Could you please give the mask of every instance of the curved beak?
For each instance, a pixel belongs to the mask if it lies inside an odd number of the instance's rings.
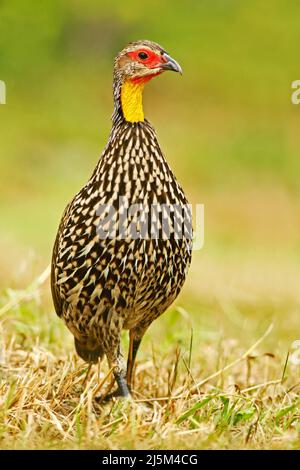
[[[178,72],[181,74],[183,73],[181,68],[177,61],[176,61],[166,53],[163,53],[162,56],[164,62],[160,65],[162,70],[168,70],[176,72]]]

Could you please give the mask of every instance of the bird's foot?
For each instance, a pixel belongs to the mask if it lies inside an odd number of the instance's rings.
[[[116,376],[116,380],[118,385],[117,389],[112,392],[102,396],[96,397],[95,396],[95,401],[104,403],[110,401],[111,399],[126,400],[132,400],[132,397],[124,377],[122,376]]]
[[[106,403],[112,400],[125,401],[130,401],[132,400],[132,396],[129,394],[125,395],[121,394],[119,390],[117,388],[117,390],[102,397],[99,397],[99,401],[102,403]],[[98,397],[96,399],[98,402]]]

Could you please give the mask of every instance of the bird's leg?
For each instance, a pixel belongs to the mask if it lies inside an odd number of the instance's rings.
[[[124,398],[130,397],[130,393],[126,381],[126,371],[124,359],[121,351],[120,342],[116,348],[110,348],[110,350],[106,352],[107,359],[108,361],[109,367],[113,369],[113,373],[118,386],[116,390],[112,393],[107,396],[106,399],[113,397],[117,397]]]
[[[83,388],[85,388],[88,380],[89,374],[93,364],[91,361],[88,365],[87,371],[84,378],[83,383]]]
[[[108,393],[104,399],[107,400],[112,397],[130,397],[130,393],[127,386],[125,376],[126,378],[126,366],[121,348],[121,333],[123,325],[123,317],[117,313],[119,312],[112,310],[107,312],[104,318],[104,322],[97,328],[96,334],[99,344],[101,344],[102,349],[107,358],[109,368],[112,370],[114,377],[117,383],[117,390],[111,393]],[[97,400],[102,402],[102,397],[98,397]]]
[[[142,333],[141,334],[140,330],[135,329],[131,329],[129,335],[130,340],[128,356],[127,365],[127,370],[126,377],[128,389],[131,391],[132,390],[133,382],[133,373],[135,362],[136,357],[144,332]]]

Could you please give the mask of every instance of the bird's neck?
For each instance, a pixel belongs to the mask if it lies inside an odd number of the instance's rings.
[[[144,122],[143,101],[143,91],[145,83],[148,79],[127,80],[121,81],[118,76],[115,76],[114,85],[114,111],[112,119],[114,124],[116,124],[122,120],[133,123],[138,122]]]
[[[122,84],[121,91],[121,104],[123,115],[126,121],[131,122],[137,122],[144,121],[143,102],[143,96],[144,82],[135,82],[131,80],[127,80]]]

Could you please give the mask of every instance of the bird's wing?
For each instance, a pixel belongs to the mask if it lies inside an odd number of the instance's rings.
[[[55,274],[55,264],[57,259],[59,244],[59,237],[64,227],[70,205],[69,203],[63,214],[56,237],[53,249],[51,265],[51,280],[50,278],[51,285],[51,289],[55,310],[58,316],[61,317],[63,313],[63,305],[64,303],[62,299],[58,290],[57,281]]]

